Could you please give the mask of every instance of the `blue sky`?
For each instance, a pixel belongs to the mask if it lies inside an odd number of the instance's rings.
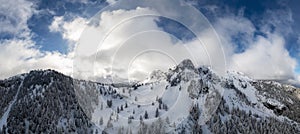
[[[0,24],[3,28],[0,32],[0,39],[3,50],[2,54],[9,54],[14,53],[10,46],[22,47],[14,49],[25,49],[26,54],[16,54],[15,58],[9,63],[8,59],[2,58],[9,64],[15,60],[20,64],[14,68],[4,67],[2,68],[3,77],[33,69],[44,68],[48,67],[60,70],[67,70],[67,67],[63,67],[59,64],[71,63],[70,56],[76,45],[77,35],[71,35],[75,31],[69,28],[80,28],[83,21],[88,20],[96,14],[96,13],[114,1],[111,0],[107,2],[104,0],[68,0],[62,1],[58,0],[46,1],[34,0],[30,1],[22,0],[18,0],[14,3],[7,2],[3,0],[0,0],[4,6],[0,8],[0,18],[2,22]],[[279,72],[283,72],[283,76],[294,77],[293,80],[297,81],[300,73],[300,15],[298,14],[300,10],[296,5],[300,5],[300,1],[294,0],[263,0],[231,0],[227,1],[217,0],[200,0],[202,1],[189,0],[185,1],[190,4],[203,13],[221,37],[225,44],[229,44],[230,52],[229,56],[232,56],[232,59],[237,60],[241,59],[238,55],[248,54],[251,48],[259,43],[261,39],[268,41],[272,44],[276,44],[277,40],[283,40],[283,50],[278,51],[283,53],[288,52],[288,61],[282,64],[294,64],[285,68],[271,62],[273,68],[279,68]],[[164,31],[173,35],[179,39],[187,42],[196,38],[196,36],[180,23],[161,17],[155,20],[156,25]],[[60,57],[64,58],[60,61],[57,61],[53,64],[44,63],[41,59],[47,60],[50,56],[53,59]],[[234,27],[235,22],[240,27]],[[34,63],[38,65],[26,65]],[[25,64],[24,68],[19,67]],[[17,7],[13,6],[18,3]],[[276,59],[277,54],[275,57],[271,59]]]

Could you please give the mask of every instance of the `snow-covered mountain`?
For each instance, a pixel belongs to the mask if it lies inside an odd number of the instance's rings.
[[[0,81],[0,133],[116,133],[210,133],[300,133],[300,89],[289,85],[282,84],[272,81],[264,81],[254,80],[238,72],[229,72],[224,76],[218,76],[214,71],[207,67],[202,67],[196,68],[190,60],[184,60],[180,64],[166,72],[156,70],[145,80],[132,85],[120,84],[106,84],[88,81],[74,79],[52,70],[38,70],[16,76]]]

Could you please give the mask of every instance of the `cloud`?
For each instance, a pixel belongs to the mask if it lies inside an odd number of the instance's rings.
[[[92,75],[90,74],[86,77],[90,77],[102,75],[113,75],[117,74],[125,77],[129,75],[133,77],[145,77],[145,74],[149,73],[154,69],[166,69],[174,65],[174,62],[179,62],[186,58],[200,57],[206,59],[205,64],[210,64],[206,53],[204,52],[203,47],[199,46],[196,40],[190,42],[191,45],[186,45],[179,41],[174,41],[174,37],[162,32],[162,29],[155,24],[158,18],[150,17],[134,18],[122,23],[123,24],[116,25],[122,21],[132,17],[147,14],[157,14],[157,12],[148,8],[139,7],[129,10],[117,10],[107,11],[101,14],[99,21],[99,25],[86,25],[87,20],[80,17],[66,21],[64,17],[55,17],[48,29],[52,32],[60,32],[64,38],[74,42],[78,40],[85,26],[86,26],[85,30],[89,30],[93,31],[85,36],[105,37],[106,33],[101,31],[109,30],[118,25],[115,28],[100,46],[95,46],[84,48],[79,47],[76,49],[84,53],[76,53],[79,57],[82,68],[87,68],[91,62],[95,62],[95,70]],[[66,55],[56,52],[44,52],[35,47],[36,45],[29,35],[24,39],[18,39],[2,40],[1,45],[1,57],[11,57],[9,58],[1,58],[0,61],[6,65],[1,68],[1,78],[25,72],[34,69],[40,69],[51,68],[67,74],[72,71],[71,64],[64,64],[72,62],[72,57],[73,51]],[[194,50],[197,49],[202,49],[203,51],[198,51],[196,52],[204,56],[197,56],[191,55],[189,50]],[[87,44],[94,43],[99,44],[99,40],[88,40],[88,42],[84,42],[85,46]],[[90,49],[98,49],[97,53],[85,53]],[[151,66],[144,61],[152,61],[150,65],[159,65],[157,66]],[[205,40],[214,42],[211,38],[206,38]],[[115,74],[110,71],[111,65],[113,70]],[[143,66],[138,66],[138,63],[143,63]],[[18,53],[14,53],[16,49],[19,49]],[[28,17],[23,20],[26,21],[30,18]],[[28,34],[32,31],[28,30]],[[206,48],[212,50],[214,48]]]
[[[217,31],[220,36],[221,39],[224,47],[228,49],[225,51],[229,54],[231,54],[237,51],[242,48],[245,49],[251,46],[254,37],[254,32],[256,31],[255,27],[250,20],[240,16],[233,16],[229,15],[231,16],[226,16],[218,18],[214,25],[214,27]]]
[[[34,3],[26,0],[18,0],[12,1],[0,0],[1,5],[0,8],[0,34],[3,35],[7,35],[18,36],[24,37],[29,36],[30,31],[27,25],[27,20],[36,12],[37,12],[34,7],[36,6]]]
[[[255,79],[269,79],[283,81],[293,84],[300,83],[297,77],[295,70],[297,65],[297,59],[291,56],[286,47],[288,45],[286,39],[289,35],[293,34],[293,29],[290,27],[293,23],[293,15],[289,8],[272,10],[268,9],[260,16],[252,16],[255,18],[262,18],[258,20],[244,17],[243,8],[238,10],[234,9],[229,12],[227,8],[223,9],[217,6],[212,5],[214,8],[208,13],[213,14],[213,25],[219,35],[226,52],[226,57],[228,65],[228,69],[243,72]],[[235,10],[238,11],[237,13],[231,12]]]
[[[82,3],[86,4],[90,1],[88,0],[67,0],[68,2],[75,3]]]
[[[161,43],[151,41],[156,36],[152,34],[148,36],[141,35],[141,36],[131,38],[129,37],[137,33],[142,32],[150,30],[159,30],[155,22],[155,18],[132,19],[118,25],[123,20],[142,14],[153,13],[155,12],[151,10],[146,8],[141,8],[137,8],[132,10],[116,10],[103,12],[99,17],[99,25],[95,26],[90,24],[85,30],[79,44],[82,44],[77,47],[77,56],[80,60],[75,62],[80,64],[78,65],[84,65],[80,63],[87,63],[83,66],[77,68],[81,68],[78,70],[86,70],[86,64],[94,64],[96,69],[94,73],[97,76],[109,75],[113,75],[110,69],[113,65],[113,71],[122,77],[127,77],[127,67],[130,61],[139,51],[148,49],[144,47],[153,47]],[[110,34],[105,33],[105,30],[113,30]],[[100,39],[102,37],[107,37],[102,43]],[[95,38],[89,39],[85,39],[85,37],[92,37],[95,36]],[[130,40],[130,45],[125,41]],[[165,36],[162,36],[161,39],[165,38]],[[141,41],[145,43],[141,44]],[[147,42],[150,44],[145,44]]]
[[[67,19],[63,16],[55,16],[50,26],[48,27],[51,32],[57,32],[61,33],[62,37],[70,42],[70,50],[68,54],[63,54],[56,52],[44,52],[35,47],[35,42],[31,40],[30,36],[24,39],[16,39],[2,40],[0,46],[0,62],[5,66],[0,66],[0,79],[20,73],[26,72],[33,69],[42,69],[51,68],[72,76],[73,69],[75,69],[75,77],[95,80],[104,76],[119,76],[123,78],[138,79],[143,79],[154,69],[166,70],[184,59],[189,58],[197,65],[210,65],[214,68],[220,67],[218,63],[223,63],[225,59],[228,65],[221,67],[243,72],[256,79],[275,79],[286,80],[292,83],[296,83],[300,81],[295,74],[295,70],[297,63],[295,59],[291,57],[285,47],[286,43],[285,38],[282,33],[285,24],[290,26],[292,14],[288,14],[286,21],[282,22],[276,19],[276,15],[269,11],[266,14],[266,18],[260,26],[260,30],[266,34],[265,36],[254,35],[258,30],[256,25],[250,20],[244,17],[242,9],[238,15],[230,14],[224,14],[215,18],[213,24],[222,42],[222,46],[225,53],[226,59],[220,58],[220,48],[218,40],[214,37],[214,31],[202,29],[195,24],[197,19],[187,11],[178,8],[175,13],[162,6],[167,3],[158,5],[158,9],[151,7],[138,7],[132,8],[125,5],[126,9],[120,9],[105,11],[100,14],[90,22],[86,18],[78,17]],[[160,11],[173,16],[185,16],[184,19],[189,20],[189,24],[201,32],[193,33],[199,36],[201,42],[197,39],[193,39],[183,42],[163,31],[163,29],[157,25],[158,18],[151,16],[142,16],[148,14],[160,15]],[[24,2],[21,8],[8,8],[9,4],[4,7],[0,7],[0,13],[4,14],[7,11],[13,12],[9,16],[7,20],[0,22],[0,25],[8,29],[1,29],[0,33],[8,33],[16,35],[23,33],[25,30],[28,36],[31,32],[26,23],[32,14],[36,11],[33,3],[25,3],[28,2],[19,0],[16,2]],[[215,6],[210,6],[210,10],[220,10]],[[170,8],[178,3],[169,3],[168,8]],[[283,18],[286,12],[282,11],[278,11]],[[276,26],[275,30],[269,27],[271,25]],[[79,46],[73,45],[78,41]],[[13,21],[20,22],[14,25]],[[239,51],[241,46],[244,51]],[[289,27],[288,32],[292,31]],[[74,68],[72,65],[74,59]]]
[[[0,42],[0,60],[1,64],[0,69],[0,79],[3,79],[17,74],[24,73],[25,73],[31,70],[38,69],[54,69],[63,73],[71,75],[72,69],[72,65],[71,54],[67,55],[64,55],[60,53],[56,52],[43,52],[36,48],[34,42],[30,40],[26,40],[13,39],[9,40],[5,40]]]
[[[84,45],[77,48],[81,56],[90,58],[80,58],[90,60],[88,65],[93,66],[92,73],[95,77],[105,75],[118,75],[124,78],[131,77],[137,77],[133,79],[139,79],[146,76],[150,72],[155,69],[166,69],[173,66],[185,58],[189,58],[193,60],[196,65],[212,65],[213,68],[217,68],[217,64],[211,64],[213,58],[215,62],[223,62],[218,56],[218,40],[214,39],[212,31],[202,31],[202,33],[196,33],[205,44],[200,44],[196,38],[185,42],[175,41],[173,35],[162,34],[162,29],[156,25],[157,18],[130,19],[130,21],[124,22],[120,25],[116,25],[123,20],[140,14],[149,13],[157,13],[156,11],[148,8],[139,8],[128,10],[120,10],[106,11],[101,14],[99,20],[99,24],[95,27],[89,26],[87,32],[89,36],[97,35],[106,37],[102,43],[100,39],[90,40],[87,42],[82,42],[82,44],[87,44],[95,41],[95,45],[88,48]],[[217,31],[222,41],[225,53],[228,69],[244,72],[250,76],[257,79],[291,79],[295,78],[294,71],[297,64],[294,58],[291,57],[285,47],[285,39],[279,34],[270,34],[266,37],[260,36],[254,36],[257,31],[253,23],[248,19],[243,17],[243,13],[236,15],[225,15],[216,19],[213,26]],[[241,48],[237,48],[237,39],[245,51],[235,52]],[[108,29],[114,29],[108,36],[104,31]],[[81,67],[77,67],[87,71],[86,64]],[[78,62],[86,63],[86,61],[79,60]],[[97,52],[93,51],[95,48],[99,48]],[[149,66],[145,61],[151,61]],[[157,65],[156,68],[150,66]],[[152,50],[150,52],[143,50]],[[161,58],[157,58],[159,54]],[[266,72],[265,68],[268,68]]]
[[[272,34],[266,38],[262,37],[258,37],[254,44],[243,53],[235,54],[232,56],[232,60],[231,69],[243,72],[254,78],[259,79],[265,79],[282,80],[293,79],[295,73],[294,71],[296,67],[297,63],[295,59],[290,56],[288,51],[284,48],[285,43],[283,38],[284,37]]]
[[[110,4],[113,4],[118,1],[116,0],[106,0],[106,2]]]
[[[57,32],[61,33],[64,39],[70,40],[69,47],[71,51],[74,47],[74,45],[79,38],[80,38],[81,34],[86,26],[88,21],[84,18],[80,17],[75,17],[70,21],[65,21],[64,17],[62,16],[58,16],[54,17],[53,21],[49,27],[50,32]]]
[[[83,18],[79,17],[75,18],[71,21],[65,21],[63,17],[61,16],[59,17],[54,17],[54,19],[52,23],[49,27],[50,31],[53,32],[61,32],[63,36],[63,38],[73,41],[77,41],[80,37],[80,36],[86,25],[87,20]]]
[[[100,77],[107,75],[115,76],[116,75],[123,78],[139,79],[143,79],[156,68],[165,71],[169,68],[174,66],[178,63],[187,58],[194,60],[197,65],[201,64],[210,65],[209,59],[204,49],[204,48],[198,40],[193,40],[187,43],[176,39],[175,37],[165,32],[157,25],[158,17],[143,16],[145,14],[157,14],[157,11],[147,8],[138,7],[130,10],[121,10],[106,11],[99,15],[97,26],[90,25],[85,29],[83,33],[75,54],[77,58],[74,62],[76,71],[73,72],[82,72],[84,76],[80,73],[78,77],[82,77],[86,78],[91,76]],[[214,34],[210,31],[200,35],[204,41],[216,44],[218,41],[211,38],[206,38],[207,34],[211,35]],[[215,46],[216,45],[208,45],[206,49],[213,51]],[[135,17],[140,15],[143,17]],[[101,37],[105,37],[102,41]],[[110,31],[107,33],[104,31]]]

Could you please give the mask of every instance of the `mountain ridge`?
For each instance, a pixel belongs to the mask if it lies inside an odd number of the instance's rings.
[[[195,68],[191,61],[185,59],[182,63],[166,72],[166,77],[160,77],[160,74],[156,75],[160,80],[140,83],[131,87],[117,87],[112,84],[105,84],[97,82],[78,80],[65,75],[54,70],[40,70],[32,71],[2,80],[0,80],[0,90],[3,95],[1,98],[0,109],[1,122],[0,127],[2,132],[12,133],[21,132],[38,132],[94,133],[101,132],[114,133],[122,131],[136,133],[142,132],[147,133],[154,130],[158,130],[158,133],[169,132],[179,133],[184,132],[214,133],[229,132],[277,132],[299,132],[300,113],[299,88],[288,86],[274,82],[254,80],[236,73],[232,73],[226,77],[221,77],[216,74],[206,67]],[[243,131],[236,127],[228,128],[232,123],[236,123],[241,126],[248,125],[252,130]],[[273,127],[263,129],[256,126],[272,125]],[[154,122],[165,124],[157,127]],[[172,114],[175,110],[180,111],[176,114]],[[254,125],[249,124],[248,120],[252,121]],[[186,111],[182,111],[178,109],[186,109]]]

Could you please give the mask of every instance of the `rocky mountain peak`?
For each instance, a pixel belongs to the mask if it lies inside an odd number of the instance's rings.
[[[177,68],[179,68],[183,70],[183,69],[187,69],[194,70],[195,68],[195,67],[191,60],[190,59],[186,59],[184,60],[180,63],[178,64]]]

